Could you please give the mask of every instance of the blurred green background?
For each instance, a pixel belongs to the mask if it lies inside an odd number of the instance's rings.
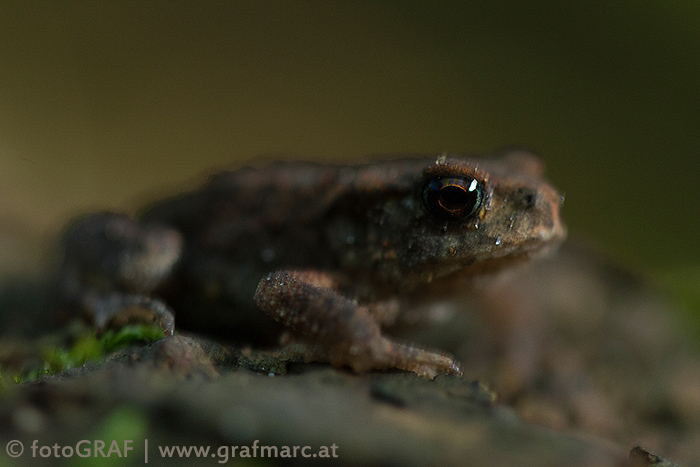
[[[23,270],[33,262],[28,251],[54,237],[68,218],[90,210],[110,208],[132,210],[141,202],[191,185],[210,168],[275,154],[298,158],[347,160],[372,154],[455,151],[486,152],[511,144],[530,146],[546,159],[550,179],[566,194],[564,214],[572,234],[588,238],[633,266],[654,271],[681,271],[686,280],[700,266],[698,180],[700,173],[700,3],[692,1],[491,2],[441,1],[173,1],[45,2],[4,0],[0,5],[0,258],[1,270]]]

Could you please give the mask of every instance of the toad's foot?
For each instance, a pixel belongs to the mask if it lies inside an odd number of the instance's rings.
[[[366,306],[362,306],[336,292],[333,280],[327,274],[305,271],[279,271],[269,275],[259,283],[255,296],[257,305],[273,318],[315,342],[322,344],[327,350],[327,355],[316,346],[310,346],[313,355],[304,355],[304,350],[299,353],[306,359],[328,360],[336,367],[347,365],[358,373],[376,369],[388,369],[395,368],[414,372],[429,379],[444,373],[461,375],[460,367],[452,358],[435,352],[397,343],[381,335],[379,325]]]
[[[82,305],[89,312],[97,329],[105,329],[109,323],[113,323],[122,326],[131,321],[136,321],[144,323],[154,323],[160,326],[165,336],[173,335],[175,326],[173,313],[162,301],[138,294],[131,294],[113,293],[108,295],[88,294],[82,299]]]

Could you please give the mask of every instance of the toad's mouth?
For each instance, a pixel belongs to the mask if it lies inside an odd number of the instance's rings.
[[[513,266],[548,256],[556,252],[562,242],[566,237],[566,228],[562,223],[558,223],[555,227],[543,233],[539,236],[523,240],[508,242],[498,238],[489,239],[488,246],[481,251],[461,258],[455,257],[451,264],[445,261],[437,262],[428,268],[430,276],[435,278],[455,274],[459,274],[471,276],[494,273]]]
[[[549,255],[554,252],[566,237],[567,229],[563,222],[556,220],[551,226],[534,230],[532,236],[508,241],[499,236],[494,238],[489,238],[488,247],[482,252],[478,252],[472,260],[473,264],[481,263],[488,267],[496,269],[500,266],[505,266],[513,262],[525,261]]]
[[[477,258],[469,265],[465,266],[475,271],[494,272],[516,264],[548,256],[556,251],[561,244],[561,240],[557,240],[552,241],[530,240],[511,247],[507,246],[501,249],[492,251],[483,258]]]

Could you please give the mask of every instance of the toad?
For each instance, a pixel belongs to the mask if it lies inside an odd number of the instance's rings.
[[[559,214],[562,197],[543,177],[543,166],[535,156],[523,150],[508,150],[493,160],[454,155],[388,160],[362,165],[339,165],[287,162],[214,174],[203,187],[150,206],[135,220],[123,214],[105,212],[87,216],[72,224],[64,238],[65,261],[62,285],[66,296],[85,307],[100,328],[129,308],[146,309],[171,334],[176,313],[179,327],[216,330],[238,340],[260,345],[272,343],[285,328],[294,331],[287,346],[308,361],[326,361],[361,372],[377,369],[405,369],[430,378],[442,373],[461,374],[459,364],[446,354],[394,341],[380,331],[406,316],[412,316],[412,303],[418,298],[440,297],[472,280],[549,253],[561,242],[567,233]]]

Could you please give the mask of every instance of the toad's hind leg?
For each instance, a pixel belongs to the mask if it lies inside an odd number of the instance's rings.
[[[320,343],[328,349],[328,360],[335,366],[348,366],[357,372],[365,372],[374,369],[388,369],[395,368],[411,371],[431,379],[439,374],[462,374],[459,366],[453,359],[445,355],[407,345],[400,344],[382,336],[379,326],[367,307],[362,306],[336,292],[333,280],[326,274],[307,271],[279,271],[270,274],[259,283],[255,296],[257,305],[270,316],[314,342]]]
[[[104,212],[86,216],[78,220],[68,228],[63,238],[64,258],[62,266],[60,286],[63,297],[70,305],[80,307],[87,311],[96,326],[102,330],[110,323],[123,325],[130,321],[159,324],[166,336],[174,333],[174,315],[164,302],[149,296],[151,292],[168,280],[172,271],[182,255],[183,239],[180,233],[167,226],[153,225],[143,225],[123,214]]]

